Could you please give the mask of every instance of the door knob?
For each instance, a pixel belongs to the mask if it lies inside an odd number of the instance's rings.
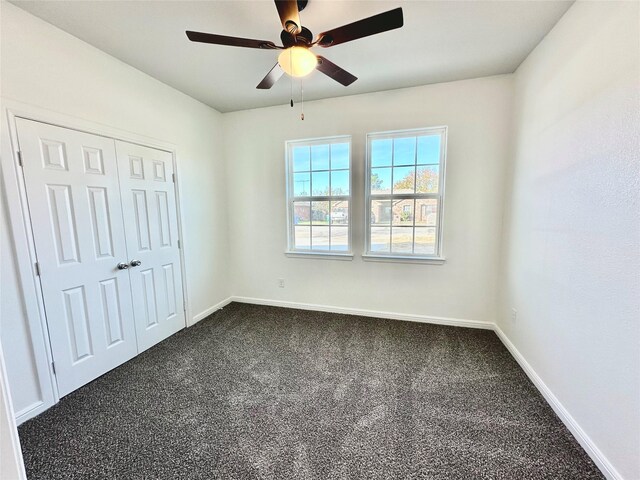
[[[121,270],[128,269],[129,267],[130,266],[126,263],[118,263],[117,266],[118,269]]]
[[[133,267],[135,267],[140,266],[142,262],[139,260],[133,260],[130,262],[130,266]]]

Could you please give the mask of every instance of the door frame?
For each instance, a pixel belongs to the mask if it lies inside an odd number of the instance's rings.
[[[174,185],[180,245],[180,256],[185,314],[185,328],[193,324],[188,292],[184,250],[187,243],[184,234],[180,195],[180,178],[177,160],[176,145],[164,141],[72,116],[47,110],[23,103],[2,98],[0,121],[6,124],[8,128],[1,128],[0,143],[2,147],[0,161],[3,183],[15,258],[21,259],[17,264],[23,306],[27,321],[37,379],[40,389],[41,399],[15,413],[18,425],[46,410],[58,402],[60,398],[53,368],[53,359],[40,281],[35,268],[36,257],[34,239],[26,192],[24,172],[19,163],[19,147],[16,119],[20,118],[162,150],[171,153],[175,176]]]

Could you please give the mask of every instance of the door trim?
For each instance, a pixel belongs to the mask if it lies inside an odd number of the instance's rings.
[[[40,400],[15,413],[18,425],[48,409],[60,400],[52,365],[53,359],[49,338],[43,298],[39,280],[34,267],[36,260],[34,240],[26,193],[23,169],[19,165],[19,147],[16,119],[21,118],[162,150],[171,153],[174,170],[176,177],[174,185],[180,244],[180,258],[183,283],[183,292],[185,311],[185,328],[193,324],[189,299],[184,251],[188,242],[184,235],[180,193],[180,178],[175,145],[161,140],[60,113],[54,112],[27,104],[2,98],[2,113],[0,119],[2,123],[6,121],[8,129],[2,128],[0,142],[2,146],[0,161],[3,183],[15,258],[20,259],[16,264],[18,273],[24,309],[27,321],[37,378],[40,389]]]

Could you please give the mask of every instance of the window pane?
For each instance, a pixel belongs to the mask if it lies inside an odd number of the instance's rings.
[[[331,169],[347,169],[350,167],[349,162],[349,143],[339,143],[331,145]]]
[[[315,226],[315,225],[311,227],[312,232],[311,245],[312,250],[329,250],[329,226]]]
[[[311,140],[307,142],[291,142],[288,151],[288,166],[287,170],[289,185],[287,192],[289,201],[296,200],[291,206],[291,215],[289,236],[292,250],[303,249],[322,252],[339,251],[345,252],[351,249],[349,238],[350,224],[349,212],[351,145],[347,138],[324,139]],[[388,171],[387,188],[391,189],[391,170]],[[306,196],[309,201],[302,201]]]
[[[309,171],[304,173],[295,173],[293,182],[294,196],[310,196],[310,175]]]
[[[371,216],[370,221],[372,226],[377,225],[389,225],[391,221],[391,200],[372,200],[371,205]]]
[[[391,168],[373,168],[371,175],[371,194],[382,194],[391,192]]]
[[[428,226],[436,226],[438,214],[438,199],[417,199],[415,209],[415,225]]]
[[[436,227],[415,227],[415,243],[414,252],[417,254],[428,255],[432,255],[436,253]]]
[[[394,178],[393,192],[394,194],[405,193],[414,193],[414,187],[415,171],[414,167],[395,167],[393,170],[393,180]]]
[[[440,158],[440,135],[430,135],[426,136],[422,136],[418,138],[417,160],[418,164],[439,164]]]
[[[379,140],[372,140],[371,145],[371,167],[391,166],[392,158],[392,139],[383,139]]]
[[[349,221],[349,202],[345,200],[346,201],[331,201],[331,208],[330,219],[332,225],[347,225]]]
[[[310,249],[310,228],[312,227],[306,226],[294,226],[294,234],[295,238],[294,241],[294,245],[296,249]]]
[[[349,195],[349,170],[342,170],[338,171],[331,171],[331,195]]]
[[[439,249],[441,195],[444,185],[440,185],[442,170],[444,139],[443,128],[427,128],[418,130],[409,130],[369,135],[369,187],[368,223],[369,227],[367,252],[403,256],[433,256]]]
[[[312,203],[311,220],[313,225],[329,225],[329,202],[326,201],[322,202],[313,201]]]
[[[371,227],[371,252],[390,252],[390,241],[391,227]]]
[[[407,200],[397,200],[393,202],[393,225],[409,226],[413,226],[414,210],[414,199],[409,199]]]
[[[297,146],[293,148],[293,168],[294,172],[301,171],[310,171],[310,148],[307,146]]]
[[[311,147],[311,160],[312,170],[329,170],[329,145],[317,145]]]
[[[311,214],[311,207],[310,202],[294,202],[294,225],[306,225],[310,224]]]
[[[413,239],[413,227],[392,227],[392,253],[412,253]]]
[[[348,226],[338,226],[332,225],[331,230],[331,244],[330,248],[334,251],[348,251]]]
[[[312,195],[329,195],[329,172],[328,171],[324,172],[312,172]]]
[[[421,166],[417,167],[417,180],[416,189],[417,193],[437,193],[439,186],[439,166]]]
[[[398,138],[394,140],[394,146],[393,165],[411,165],[415,164],[415,159],[416,137],[407,137],[405,138]]]

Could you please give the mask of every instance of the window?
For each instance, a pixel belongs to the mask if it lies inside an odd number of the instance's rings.
[[[446,127],[367,134],[367,196],[366,201],[368,213],[366,235],[366,257],[377,257],[436,260],[441,261],[443,195],[446,140]]]
[[[351,255],[350,203],[351,199],[351,136],[336,137],[299,141],[290,141],[286,143],[287,166],[287,191],[289,238],[288,253]]]

